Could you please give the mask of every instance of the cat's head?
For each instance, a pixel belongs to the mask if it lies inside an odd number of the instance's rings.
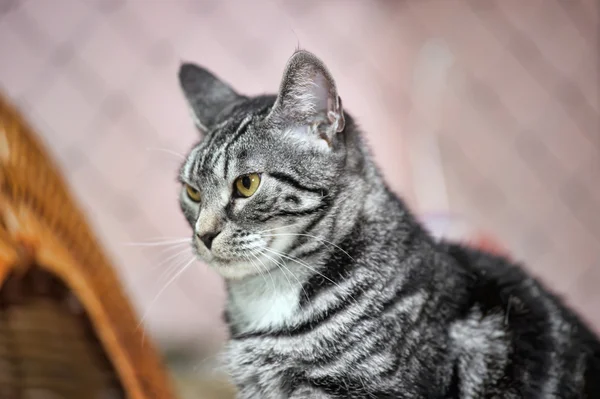
[[[333,78],[323,63],[310,52],[298,51],[288,60],[277,96],[250,97],[239,94],[227,84],[205,69],[192,64],[182,64],[179,73],[180,83],[203,139],[189,153],[180,171],[181,188],[180,207],[194,231],[193,245],[199,257],[227,278],[235,279],[264,272],[291,258],[301,256],[302,251],[318,251],[324,241],[305,239],[311,235],[324,237],[318,231],[328,226],[329,217],[335,210],[335,202],[345,170],[347,151],[345,141],[345,121],[341,103]]]

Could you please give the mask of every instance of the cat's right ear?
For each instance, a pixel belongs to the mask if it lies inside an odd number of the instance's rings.
[[[226,83],[221,80],[206,69],[191,63],[182,63],[178,74],[180,85],[186,98],[190,108],[192,116],[197,127],[204,133],[208,132],[215,124],[220,113],[237,101],[243,97],[238,94]]]
[[[337,134],[344,130],[345,123],[341,100],[337,92],[335,81],[323,62],[313,54],[304,50],[297,50],[288,61],[285,69],[277,98],[268,118],[275,123],[291,127],[290,131],[297,133],[302,137],[312,141],[326,142],[330,148]]]

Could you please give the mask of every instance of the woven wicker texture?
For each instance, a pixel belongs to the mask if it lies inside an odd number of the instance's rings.
[[[168,378],[155,349],[144,334],[116,275],[78,208],[71,198],[66,184],[25,121],[9,103],[0,97],[0,399],[27,397],[60,398],[120,398],[119,385],[127,398],[154,398],[167,399],[172,397]],[[81,312],[77,312],[77,302],[82,305]]]
[[[95,398],[118,399],[126,397],[114,369],[102,350],[91,325],[66,287],[51,275],[40,270],[33,270],[25,275],[13,275],[4,282],[0,298],[0,398],[28,398],[32,397],[53,398]]]

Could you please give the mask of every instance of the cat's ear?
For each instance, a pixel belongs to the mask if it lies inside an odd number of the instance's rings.
[[[334,80],[323,62],[310,52],[300,50],[295,53],[287,63],[276,101],[269,118],[278,123],[286,125],[290,125],[307,133],[324,140],[331,146],[336,133],[343,131],[345,124],[341,100],[338,95]]]
[[[221,80],[209,71],[197,65],[189,63],[183,63],[180,67],[178,75],[181,87],[190,107],[191,113],[198,128],[205,133],[212,128],[221,112],[243,97],[239,95],[226,83]]]

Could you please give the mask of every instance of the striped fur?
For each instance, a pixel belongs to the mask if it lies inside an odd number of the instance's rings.
[[[344,112],[332,77],[319,59],[302,50],[289,60],[278,96],[247,97],[238,94],[206,70],[189,64],[181,66],[180,80],[203,138],[190,152],[180,171],[181,182],[201,191],[201,203],[191,201],[182,189],[180,206],[196,235],[217,234],[210,250],[198,239],[192,240],[195,252],[225,277],[228,292],[227,317],[232,336],[222,359],[242,398],[600,398],[600,343],[590,330],[548,290],[509,260],[454,244],[434,241],[414,218],[401,200],[389,190],[373,161],[352,118]],[[261,173],[261,183],[256,193],[247,199],[232,195],[235,178],[250,173]]]

